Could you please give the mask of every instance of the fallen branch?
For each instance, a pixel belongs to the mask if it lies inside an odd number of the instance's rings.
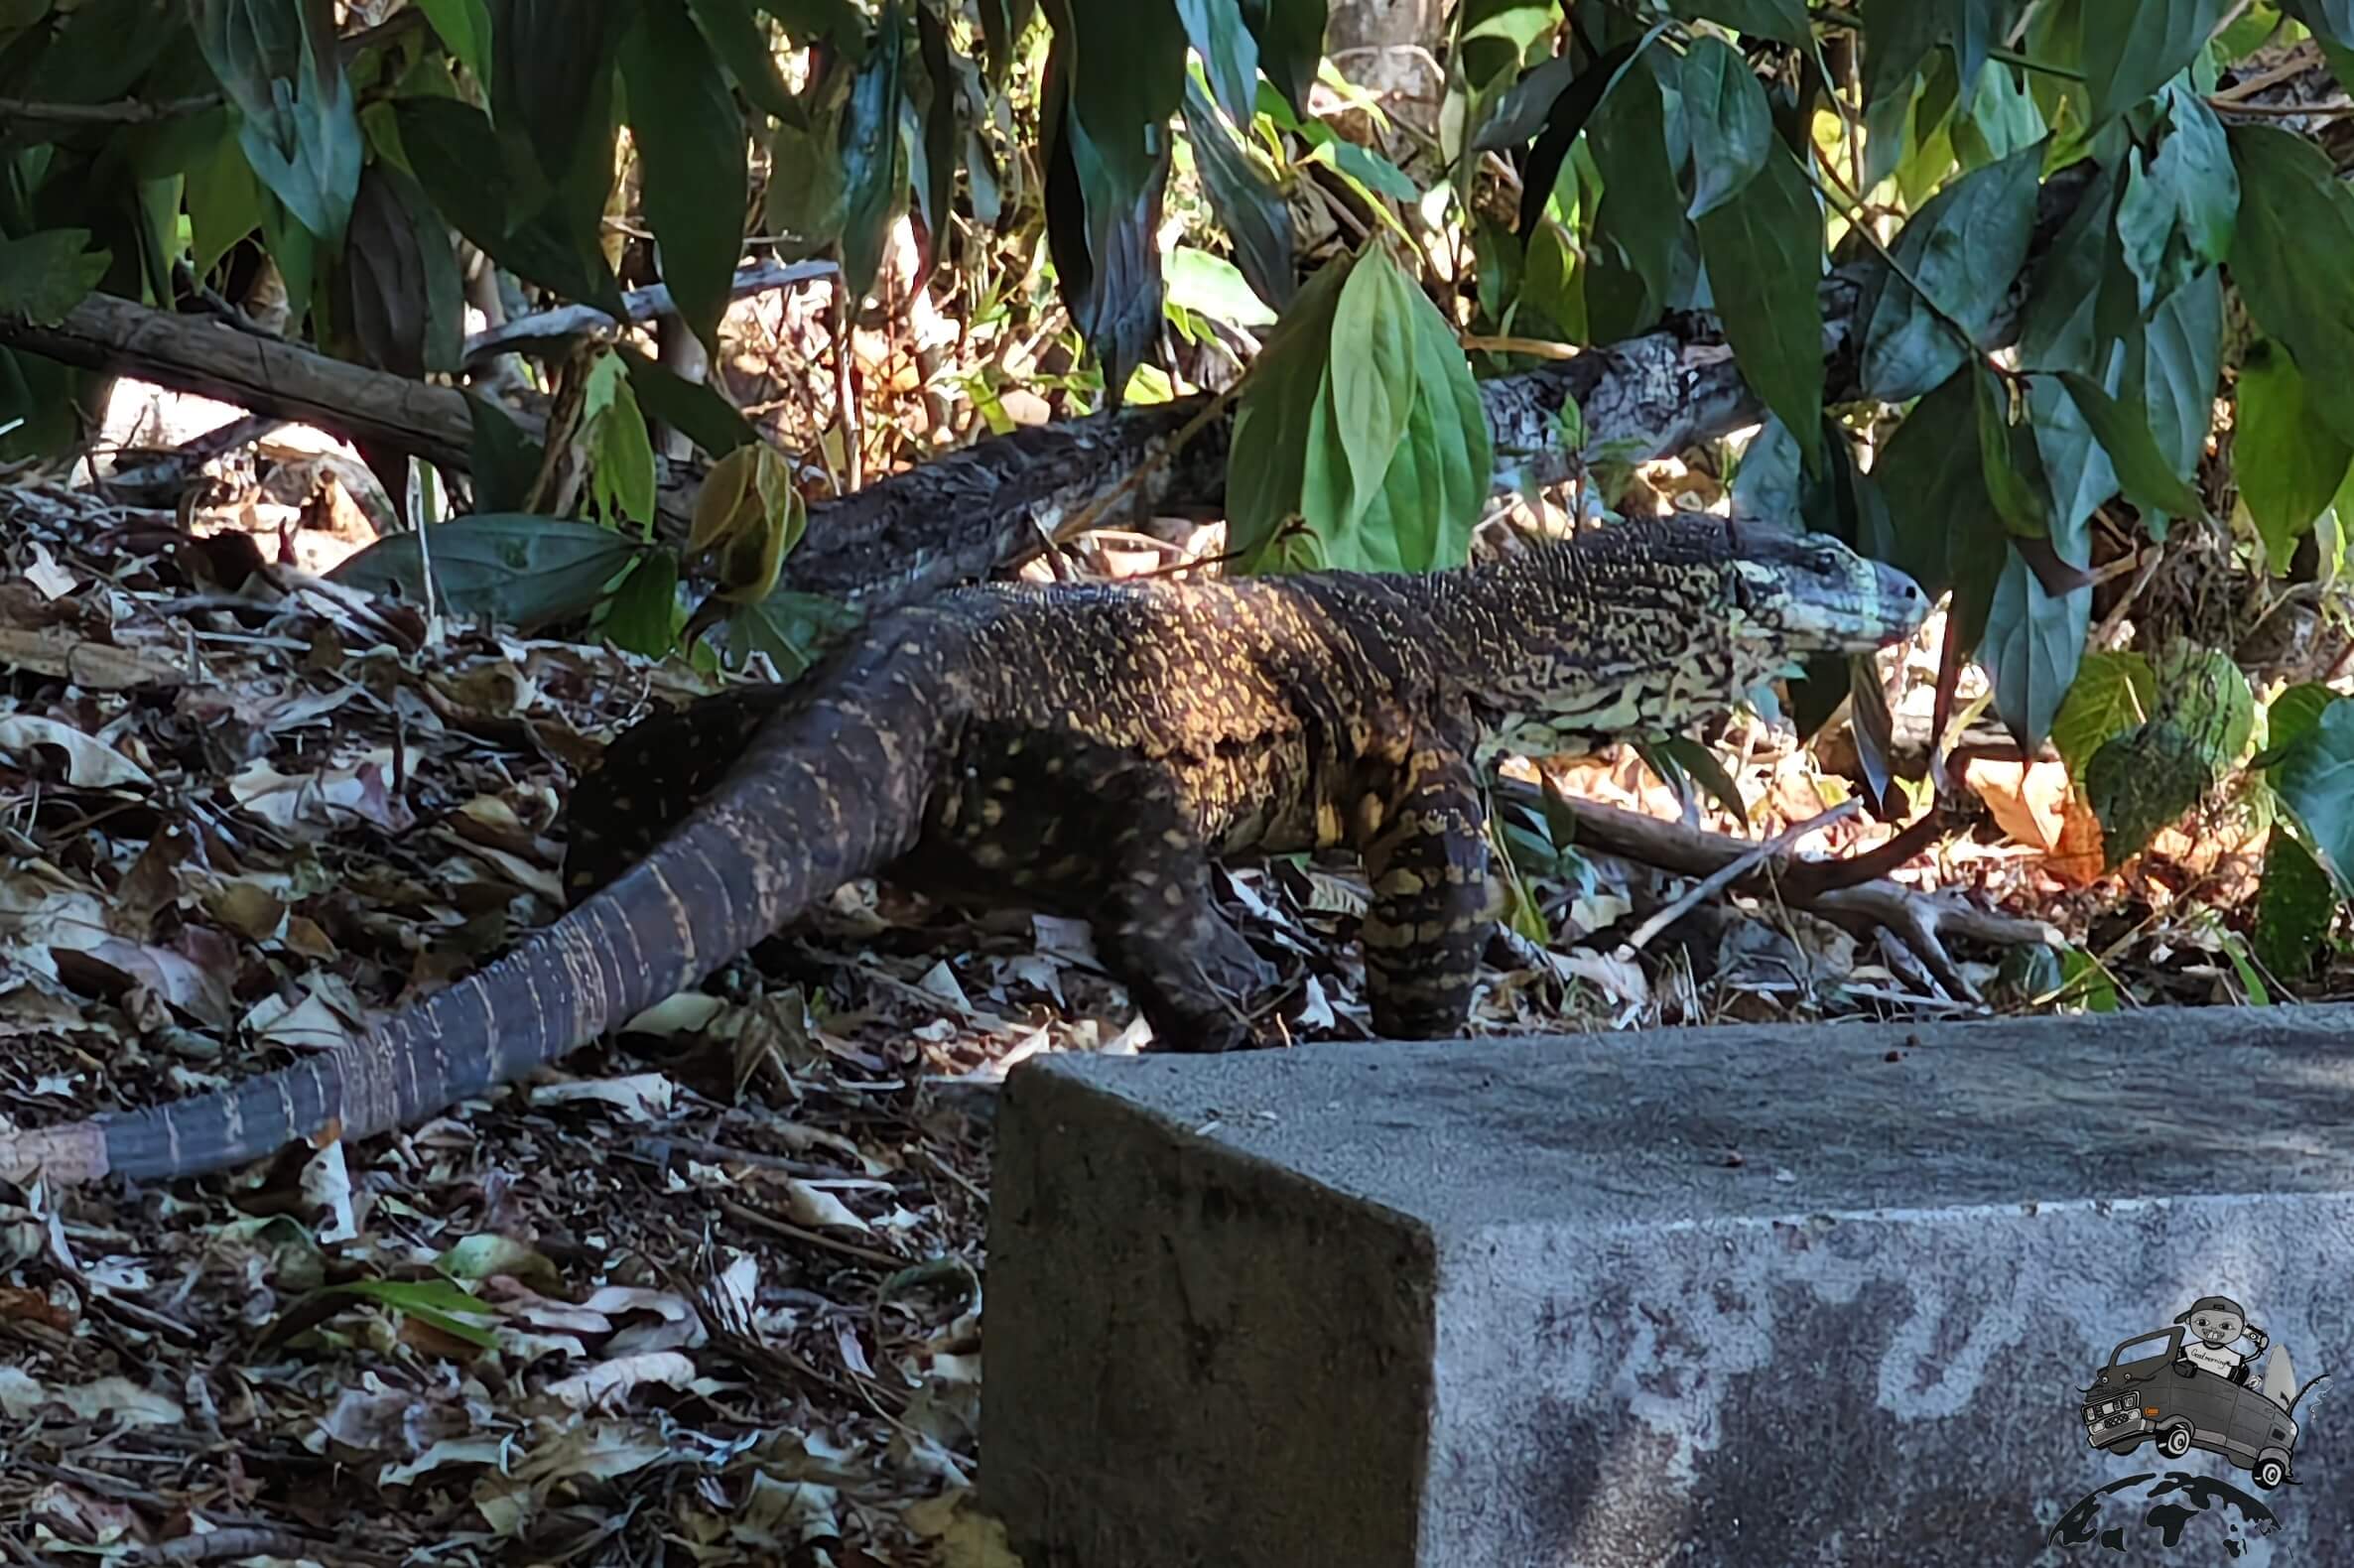
[[[575,304],[533,313],[468,337],[461,355],[461,366],[470,371],[496,355],[529,347],[542,348],[590,332],[608,330],[619,325],[610,314],[592,305]],[[788,263],[767,262],[736,270],[729,289],[731,299],[837,275],[838,268],[831,260]],[[638,323],[676,312],[668,286],[659,283],[626,291],[621,297],[628,322]]]
[[[1542,789],[1514,780],[1496,781],[1496,796],[1534,808],[1547,800],[1573,822],[1575,845],[1684,875],[1707,877],[1752,856],[1756,862],[1730,885],[1823,917],[1861,936],[1879,935],[1926,971],[1948,993],[1975,1001],[1979,996],[1944,947],[1950,936],[1999,947],[2062,944],[2058,930],[2041,921],[2014,917],[1979,908],[1956,894],[1922,892],[1883,878],[1809,891],[1799,868],[1816,863],[1760,846],[1563,793],[1549,784]]]

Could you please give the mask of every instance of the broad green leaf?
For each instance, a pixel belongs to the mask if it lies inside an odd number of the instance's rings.
[[[334,11],[327,0],[192,0],[197,46],[240,115],[239,139],[253,172],[310,233],[332,250],[341,246],[360,177],[363,148],[351,88],[337,56]]]
[[[551,188],[562,187],[583,164],[610,163],[612,146],[608,124],[584,112],[585,105],[604,99],[609,90],[614,43],[634,19],[631,7],[609,0],[586,7],[569,0],[486,0],[493,37],[489,98],[491,114],[502,137],[519,137],[539,175]],[[597,196],[610,186],[608,166]],[[585,215],[576,210],[568,218],[577,222]]]
[[[2084,654],[2075,678],[2050,724],[2049,737],[2073,776],[2080,780],[2091,757],[2109,740],[2147,721],[2156,706],[2156,682],[2148,658],[2137,652],[2092,651]]]
[[[1292,221],[1280,188],[1247,157],[1203,91],[1189,79],[1183,106],[1185,122],[1204,191],[1235,246],[1236,263],[1254,293],[1272,311],[1281,311],[1295,294]]]
[[[2143,307],[2174,291],[2203,268],[2224,260],[2230,252],[2240,199],[2239,184],[2221,123],[2203,99],[2174,82],[2163,94],[2172,126],[2146,168],[2138,158],[2127,158],[2128,180],[2118,205],[2116,223],[2123,259],[2139,284],[2138,303]]]
[[[329,279],[369,363],[409,378],[457,370],[461,349],[464,306],[460,278],[447,223],[408,173],[387,158],[366,169],[351,216],[344,264]]]
[[[1170,306],[1211,316],[1235,326],[1253,328],[1272,325],[1278,315],[1253,292],[1241,270],[1225,258],[1189,245],[1174,246],[1166,263],[1167,302]]]
[[[714,459],[757,438],[747,420],[718,391],[708,383],[688,381],[625,342],[615,346],[625,364],[638,402],[650,416],[683,433]]]
[[[1417,361],[1414,401],[1406,432],[1349,538],[1335,542],[1328,554],[1333,566],[1413,572],[1460,565],[1467,559],[1472,531],[1487,500],[1495,457],[1484,405],[1454,333],[1443,317],[1418,291],[1407,290],[1410,334]]]
[[[627,314],[617,285],[591,233],[568,232],[562,226],[552,195],[537,208],[520,212],[498,177],[505,167],[500,145],[485,115],[469,104],[444,97],[411,97],[396,101],[395,112],[401,143],[421,184],[450,222],[486,254],[515,273],[568,299],[594,305],[619,319]]]
[[[841,238],[849,204],[846,172],[839,144],[846,116],[822,112],[807,128],[788,120],[779,120],[770,138],[770,173],[764,196],[764,218],[770,229],[809,247],[826,244]]]
[[[725,623],[730,668],[739,668],[752,653],[765,653],[784,679],[796,677],[814,663],[827,647],[857,626],[862,618],[857,611],[830,599],[780,588],[758,602],[738,606]]]
[[[1716,37],[1698,38],[1683,60],[1679,81],[1690,138],[1694,193],[1686,213],[1696,219],[1740,193],[1776,148],[1767,100],[1751,67],[1741,55]]]
[[[1689,800],[1694,785],[1745,827],[1749,827],[1748,809],[1736,782],[1714,750],[1687,736],[1670,735],[1654,741],[1637,742],[1636,749],[1659,776],[1684,799]]]
[[[1697,220],[1696,228],[1716,308],[1744,380],[1800,442],[1809,467],[1820,464],[1823,385],[1822,320],[1818,292],[1822,263],[1822,219],[1812,188],[1788,156],[1777,152],[1739,193]]]
[[[899,0],[884,0],[876,26],[872,51],[854,78],[843,116],[840,138],[846,198],[841,244],[842,278],[851,298],[862,298],[873,284],[891,218],[907,186],[906,154],[900,133],[904,40]]]
[[[2283,750],[2267,776],[2283,803],[2294,814],[2322,863],[2330,870],[2340,889],[2354,896],[2354,699],[2339,698],[2323,709],[2306,729]]]
[[[1235,124],[1247,125],[1253,116],[1258,65],[1258,43],[1244,23],[1240,0],[1174,0],[1189,43],[1201,59],[1216,101]]]
[[[122,99],[159,60],[190,45],[191,35],[185,23],[187,5],[164,5],[155,0],[87,0],[76,6],[48,6],[47,26],[55,29],[45,41],[37,35],[26,42],[38,51],[18,68],[19,80],[9,89],[50,102],[84,104]]]
[[[586,612],[599,601],[642,548],[613,531],[591,523],[517,513],[475,513],[431,526],[429,530],[388,535],[350,557],[328,574],[330,580],[374,593],[395,592],[413,604],[424,601],[419,540],[429,546],[438,602],[447,614],[481,617],[527,630]]]
[[[647,429],[628,380],[626,365],[616,354],[602,354],[589,371],[582,412],[583,443],[590,458],[590,492],[592,508],[608,525],[618,527],[624,517],[651,532],[656,492],[655,464]]]
[[[2083,0],[2083,62],[2092,117],[2096,123],[2121,113],[2148,98],[2192,61],[2223,14],[2226,0]]]
[[[489,81],[493,44],[490,17],[483,0],[419,0],[419,7],[452,56],[460,61],[478,81]]]
[[[1419,200],[1424,194],[1414,181],[1383,156],[1356,143],[1328,132],[1298,163],[1325,163],[1359,189],[1373,206],[1372,196],[1377,193],[1409,205]]]
[[[2094,754],[2084,769],[2085,796],[2102,828],[2105,866],[2114,868],[2139,853],[2158,833],[2181,819],[2212,787],[2215,774],[2204,750],[2173,721],[2159,719],[2109,739]]]
[[[2329,876],[2306,847],[2277,824],[2268,839],[2251,944],[2255,958],[2275,978],[2284,981],[2303,979],[2310,974],[2341,902]]]
[[[2124,495],[2137,506],[2176,517],[2196,516],[2204,510],[2198,494],[2174,469],[2160,452],[2147,422],[2127,405],[2113,398],[2088,376],[2074,371],[2062,371],[2058,376],[2076,407],[2112,460]]]
[[[2354,255],[2354,195],[2338,180],[2327,157],[2302,137],[2267,126],[2236,125],[2228,132],[2243,198],[2231,261],[2233,277],[2254,319],[2269,334],[2285,343],[2306,376],[2313,411],[2345,442],[2354,443],[2354,287],[2349,287],[2347,258]]]
[[[1864,88],[1868,106],[1896,99],[1909,101],[1918,72],[1947,29],[1937,7],[1919,0],[1861,0],[1862,37],[1865,44]]]
[[[2186,478],[2195,473],[2213,424],[2212,402],[2220,370],[2222,324],[2221,269],[2208,268],[2161,301],[2150,315],[2132,348],[2121,398],[2142,403],[2158,451],[2174,473]],[[2146,512],[2145,525],[2152,525],[2155,519]],[[2153,537],[2163,537],[2154,525]]]
[[[1323,55],[1327,18],[1327,0],[1255,0],[1244,9],[1244,17],[1259,45],[1262,70],[1291,110],[1303,117],[1309,113],[1309,95]]]
[[[617,647],[648,657],[659,657],[670,650],[687,617],[677,603],[677,558],[668,550],[654,550],[644,555],[615,589],[600,627]]]
[[[1915,397],[1944,381],[1970,352],[1940,314],[1981,346],[2026,258],[2032,227],[2042,143],[1956,180],[1908,221],[1890,250],[1906,277],[1884,269],[1876,275],[1864,338],[1862,380],[1874,397],[1893,402]]]
[[[491,1309],[458,1285],[446,1279],[413,1280],[364,1279],[326,1287],[320,1295],[350,1295],[389,1306],[451,1337],[486,1350],[496,1346],[496,1337],[487,1324],[467,1320],[492,1317]]]
[[[1891,562],[1914,578],[1932,599],[1973,577],[1991,591],[1993,568],[2000,566],[2003,532],[1986,489],[1975,408],[1974,369],[1965,366],[1915,404],[1883,449],[1874,470],[1881,475],[1896,540]]]
[[[1744,35],[1770,39],[1804,48],[1813,42],[1804,0],[1670,0],[1669,10],[1680,18],[1715,21]]]
[[[0,316],[20,317],[38,326],[56,326],[94,290],[112,262],[107,251],[86,251],[91,231],[80,228],[58,228],[39,231],[14,240],[0,239]]]
[[[2022,746],[2032,752],[2041,745],[2077,673],[2085,649],[2091,594],[2087,587],[2055,598],[2049,595],[2015,546],[2009,548],[1991,599],[1986,627],[1977,652],[1992,682],[1996,711]]]
[[[687,0],[695,22],[746,100],[759,110],[781,121],[798,118],[801,108],[779,74],[767,38],[751,14],[750,0]],[[630,68],[626,52],[622,62],[625,73]],[[639,113],[633,92],[632,119]],[[682,63],[672,63],[671,68],[689,68]]]
[[[1984,362],[1972,362],[1971,371],[1983,477],[1988,495],[2009,534],[2024,538],[2042,538],[2049,535],[2049,504],[2042,490],[2040,460],[2031,433],[2009,422],[2010,391]]]
[[[2049,129],[2040,110],[2021,79],[2021,73],[2006,64],[1980,73],[1977,92],[1965,111],[1955,117],[1950,131],[1955,152],[1965,172],[1996,163],[2045,139]]]
[[[922,135],[914,143],[910,159],[912,183],[918,203],[919,235],[925,243],[919,257],[927,273],[941,255],[952,220],[950,205],[954,193],[959,135],[959,95],[946,25],[928,8],[918,5],[914,11],[922,72],[911,80],[921,100]]]
[[[468,391],[464,394],[471,419],[472,434],[468,466],[475,485],[477,503],[485,513],[519,512],[544,462],[544,444],[527,435],[501,404]]]
[[[2094,180],[2036,267],[2022,320],[2018,344],[2019,363],[2027,370],[2095,369],[2094,310],[2111,253],[2113,216],[2120,182],[2112,173],[2102,172]]]
[[[2063,385],[2051,377],[2035,376],[2029,382],[2027,395],[2027,429],[2035,445],[2051,503],[2049,526],[2053,546],[2069,559],[2088,559],[2085,530],[2098,507],[2119,491],[2115,466]]]
[[[1676,202],[1659,197],[1677,187],[1666,144],[1666,122],[1659,80],[1645,64],[1636,64],[1615,84],[1588,126],[1587,142],[1603,181],[1603,194],[1588,251],[1615,245],[1643,286],[1646,301],[1618,326],[1625,334],[1645,328],[1679,297],[1679,261],[1688,261],[1685,222]]]
[[[1240,398],[1229,452],[1226,490],[1229,519],[1229,549],[1246,564],[1274,541],[1285,519],[1300,510],[1310,432],[1316,406],[1321,402],[1334,312],[1349,269],[1345,263],[1327,263],[1305,282],[1265,340]]]
[[[2317,36],[2343,48],[2354,49],[2354,0],[2280,0],[2280,9],[2289,16],[2302,23]]]
[[[1101,163],[1111,206],[1123,210],[1144,199],[1154,187],[1158,150],[1165,142],[1164,125],[1180,106],[1185,79],[1186,37],[1174,0],[1063,0],[1069,27],[1057,26],[1058,39],[1068,49],[1061,59],[1070,66],[1069,103]]]
[[[235,135],[223,134],[213,154],[189,170],[185,195],[192,236],[192,266],[197,277],[208,277],[224,254],[256,229],[260,220],[260,191]]]
[[[2237,378],[2237,406],[2233,431],[2233,456],[2241,496],[2264,541],[2273,573],[2287,572],[2296,544],[2331,501],[2354,463],[2354,451],[2321,421],[2308,399],[2306,384],[2293,359],[2268,339],[2258,339],[2248,347]]]
[[[729,301],[733,272],[742,252],[747,174],[744,123],[724,75],[682,0],[636,0],[638,17],[620,52],[632,130],[643,166],[641,200],[658,245],[661,272],[683,321],[718,358],[718,327]]]
[[[1355,494],[1368,497],[1380,483],[1405,429],[1415,396],[1418,366],[1408,295],[1414,291],[1376,240],[1350,271],[1335,313],[1329,375],[1335,433],[1348,457]]]
[[[2310,729],[2319,717],[2339,695],[2327,684],[2306,681],[2284,689],[2267,707],[2267,751],[2260,763],[2269,767],[2286,749]]]

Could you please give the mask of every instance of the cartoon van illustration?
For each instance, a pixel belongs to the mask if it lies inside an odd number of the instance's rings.
[[[2150,1439],[2160,1456],[2178,1460],[2194,1447],[2220,1455],[2237,1468],[2248,1471],[2259,1491],[2270,1491],[2296,1479],[2291,1462],[2299,1428],[2288,1407],[2262,1389],[2219,1373],[2185,1355],[2185,1326],[2181,1322],[2119,1343],[2084,1394],[2083,1416],[2088,1442],[2095,1448],[2125,1455]],[[2136,1360],[2128,1353],[2150,1347]]]

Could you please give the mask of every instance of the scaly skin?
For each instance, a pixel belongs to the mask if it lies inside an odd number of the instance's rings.
[[[879,618],[792,688],[715,697],[632,729],[574,795],[566,875],[578,906],[493,965],[386,1020],[354,1043],[194,1101],[0,1137],[0,1173],[61,1181],[200,1174],[265,1154],[296,1137],[361,1136],[392,1128],[565,1054],[718,967],[859,875],[1084,915],[1165,1046],[1220,1050],[1249,1039],[1245,1013],[1265,969],[1211,901],[1213,858],[1349,846],[1364,855],[1374,896],[1362,930],[1374,1027],[1390,1037],[1435,1038],[1462,1028],[1494,908],[1476,764],[1499,743],[1551,753],[1681,727],[1807,655],[1870,650],[1910,634],[1927,609],[1915,584],[1827,540],[1698,515],[1614,528],[1430,577],[1318,574],[1243,582],[972,587]]]

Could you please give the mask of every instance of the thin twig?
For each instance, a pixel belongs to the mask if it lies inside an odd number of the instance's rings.
[[[1716,895],[1807,836],[1861,810],[1862,797],[1853,797],[1755,846],[1698,881],[1691,889],[1647,918],[1624,943],[1626,953],[1639,953],[1657,934],[1701,903]]]

